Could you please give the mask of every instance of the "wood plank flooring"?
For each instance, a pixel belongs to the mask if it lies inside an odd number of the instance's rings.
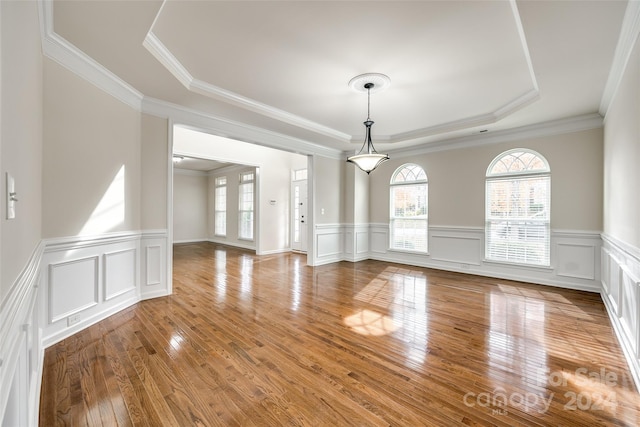
[[[640,400],[599,295],[374,261],[338,263],[314,268],[306,266],[306,257],[297,253],[257,256],[242,250],[205,243],[174,247],[174,295],[141,302],[47,349],[41,395],[40,426],[416,426],[495,425],[499,426],[566,425],[577,426],[640,425]]]

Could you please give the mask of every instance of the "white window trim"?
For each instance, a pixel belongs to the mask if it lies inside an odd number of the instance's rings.
[[[227,237],[227,223],[226,219],[228,209],[227,208],[227,198],[228,194],[227,177],[225,176],[215,177],[214,200],[214,236],[219,237]],[[218,188],[225,188],[225,210],[218,210]],[[218,213],[224,213],[225,215],[224,234],[218,233]],[[219,183],[221,178],[224,178],[224,183],[222,184]]]
[[[239,175],[238,198],[238,240],[251,242],[255,241],[255,207],[256,209],[255,202],[256,191],[255,184],[255,171],[249,172],[241,172]],[[242,195],[241,190],[243,186],[250,184],[252,189],[252,205],[250,211],[241,209],[242,199]],[[251,225],[252,229],[252,237],[242,236],[242,214],[246,212],[252,212],[252,218]],[[247,175],[251,175],[251,179],[244,179]]]
[[[539,153],[533,150],[521,148],[516,148],[501,153],[495,157],[488,167],[485,178],[485,241],[484,262],[524,267],[524,266],[539,269],[552,269],[551,264],[551,172],[548,161]],[[490,182],[505,181],[516,179],[521,180],[529,178],[539,178],[541,177],[548,177],[549,181],[547,209],[548,207],[548,219],[542,220],[532,220],[528,218],[522,219],[547,225],[546,230],[547,230],[546,241],[547,248],[546,252],[548,257],[545,264],[528,263],[520,261],[513,261],[488,258],[490,244],[489,229],[489,224],[497,219],[490,219],[488,209],[490,203],[488,189]],[[513,153],[520,153],[522,152],[532,154],[540,159],[544,163],[544,168],[533,170],[529,170],[498,173],[492,173],[491,171],[499,161]],[[517,217],[505,219],[510,220],[518,221]]]
[[[397,168],[391,176],[389,187],[389,193],[390,197],[389,202],[389,232],[388,249],[389,251],[421,255],[428,255],[429,244],[428,243],[429,221],[429,216],[428,211],[429,207],[428,194],[428,177],[424,168],[421,166],[414,163],[405,163]],[[414,186],[417,185],[426,185],[426,203],[427,209],[425,215],[423,216],[413,218],[395,217],[394,215],[393,194],[394,188],[405,186]],[[393,246],[394,236],[394,229],[393,224],[395,220],[416,221],[422,220],[426,221],[425,238],[425,249],[424,251],[412,249],[401,248]],[[425,179],[410,181],[394,182],[398,174],[404,169],[413,166],[420,168],[425,175]]]

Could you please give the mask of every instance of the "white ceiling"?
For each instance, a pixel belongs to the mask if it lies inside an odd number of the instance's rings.
[[[374,144],[379,151],[428,145],[455,137],[508,129],[598,112],[611,67],[627,1],[367,1],[152,1],[55,1],[53,8],[53,31],[146,96],[345,152],[359,148],[363,137],[367,103],[366,95],[349,90],[348,81],[356,75],[371,72],[386,74],[392,80],[389,89],[371,96]]]
[[[225,167],[229,166],[233,166],[233,164],[212,160],[192,157],[174,154],[174,169],[193,170],[191,171],[209,172]],[[182,160],[176,162],[175,158],[176,156]]]

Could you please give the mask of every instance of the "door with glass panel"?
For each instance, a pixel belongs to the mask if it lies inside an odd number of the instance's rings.
[[[302,171],[295,171],[292,183],[292,206],[291,210],[292,214],[291,235],[291,247],[293,251],[307,252],[307,188],[306,169],[304,174],[300,173]],[[302,178],[304,175],[304,179],[295,179]]]

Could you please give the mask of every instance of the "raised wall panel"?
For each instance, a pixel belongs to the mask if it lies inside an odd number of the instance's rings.
[[[354,242],[353,238],[354,234],[352,231],[346,231],[345,234],[345,241],[344,250],[345,254],[354,254],[355,250],[354,249]]]
[[[602,285],[605,295],[608,295],[610,291],[610,276],[611,254],[606,248],[602,247],[601,250],[601,279]]]
[[[639,309],[638,280],[631,276],[628,270],[623,267],[621,269],[620,292],[620,308],[619,313],[622,326],[626,335],[636,354],[638,350],[638,321]]]
[[[480,265],[482,256],[482,239],[474,236],[462,236],[439,233],[431,235],[428,243],[429,247],[429,252],[433,261],[442,261],[465,264]]]
[[[609,283],[609,292],[608,297],[611,303],[615,313],[618,317],[620,314],[619,310],[620,306],[620,273],[621,275],[620,262],[614,257],[612,257],[611,262],[610,268]]]
[[[161,256],[161,245],[156,245],[152,246],[146,246],[146,286],[151,286],[160,284],[162,275],[161,274],[162,259]]]
[[[131,291],[135,291],[136,287],[136,264],[137,252],[134,248],[125,250],[114,252],[104,254],[104,300],[107,301],[118,296]]]
[[[579,244],[558,243],[556,246],[556,252],[555,257],[556,261],[557,275],[567,277],[595,280],[595,260],[596,262],[595,252],[596,248],[593,245]]]
[[[340,233],[326,233],[324,234],[319,234],[317,237],[317,256],[320,257],[335,256],[341,254],[341,237]]]
[[[602,235],[603,246],[602,255],[602,283],[601,294],[610,319],[628,363],[636,386],[640,386],[640,249],[632,246],[611,236]]]
[[[356,234],[356,254],[366,254],[369,250],[369,235],[368,231],[358,231]]]
[[[98,304],[98,288],[99,284],[98,275],[98,255],[86,258],[49,265],[49,322],[54,323],[71,315]]]

